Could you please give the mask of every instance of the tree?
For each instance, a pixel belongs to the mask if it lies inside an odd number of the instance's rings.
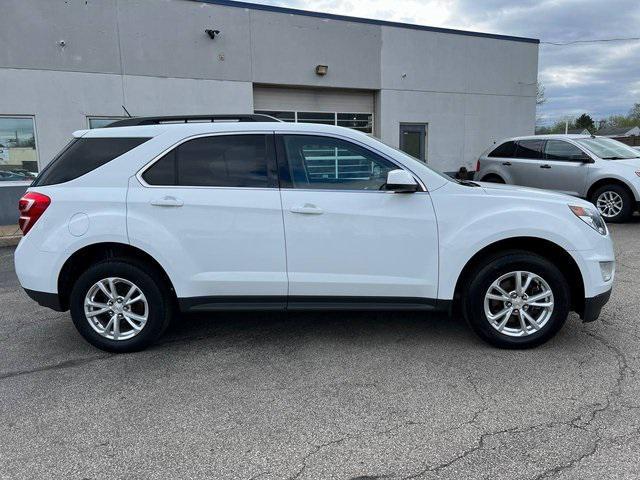
[[[635,103],[634,105],[629,112],[628,117],[629,119],[633,120],[640,121],[640,103]]]
[[[590,132],[595,130],[595,124],[593,118],[586,113],[585,112],[575,120],[575,128],[580,129],[588,129]]]
[[[539,106],[544,104],[547,100],[545,96],[545,88],[543,84],[539,81],[537,82],[536,83],[536,105]]]

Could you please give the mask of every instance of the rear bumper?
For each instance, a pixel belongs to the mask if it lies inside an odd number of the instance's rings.
[[[582,322],[592,322],[598,319],[599,316],[604,305],[609,301],[611,294],[611,289],[594,297],[588,298],[585,299],[584,310],[581,314]]]
[[[57,311],[65,311],[66,309],[62,306],[59,295],[55,293],[44,292],[27,289],[25,288],[24,290],[31,299],[35,301],[40,305],[51,309]]]

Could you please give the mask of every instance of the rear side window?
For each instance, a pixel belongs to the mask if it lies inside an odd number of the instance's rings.
[[[142,177],[148,185],[182,186],[250,187],[269,187],[268,160],[270,149],[267,135],[259,135],[235,135],[203,137],[185,142],[166,154],[143,173]]]
[[[111,137],[107,138],[79,138],[72,141],[41,173],[31,186],[44,186],[58,184],[73,180],[107,163],[149,140],[149,138],[126,138]]]
[[[525,159],[543,159],[543,154],[542,150],[544,145],[544,140],[522,140],[517,143],[517,147],[515,157]]]
[[[495,149],[488,155],[489,157],[506,158],[513,158],[515,155],[516,146],[514,141],[509,141],[502,144]]]

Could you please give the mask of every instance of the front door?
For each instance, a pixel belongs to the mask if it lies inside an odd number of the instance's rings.
[[[278,157],[285,228],[289,285],[289,308],[329,305],[368,305],[399,303],[415,305],[429,305],[437,296],[437,277],[438,271],[436,218],[428,193],[398,194],[383,190],[388,171],[400,168],[390,161],[352,142],[327,136],[287,134],[277,137]]]
[[[273,138],[272,134],[232,134],[205,136],[186,141],[167,153],[141,174],[140,179],[131,178],[127,202],[127,225],[131,242],[152,254],[170,273],[178,296],[187,308],[227,308],[237,303],[247,306],[283,308],[286,302],[287,286],[283,220],[275,166]]]
[[[547,140],[544,149],[544,162],[540,167],[536,177],[534,186],[557,191],[576,196],[582,195],[585,190],[590,164],[586,161],[589,157],[578,147],[570,143],[563,140]]]
[[[400,150],[423,162],[427,162],[427,124],[408,124],[402,123],[400,126]]]

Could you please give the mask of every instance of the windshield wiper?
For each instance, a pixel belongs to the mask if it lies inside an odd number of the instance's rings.
[[[480,185],[477,183],[472,181],[466,180],[457,180],[459,184],[467,186],[475,187],[479,187]]]
[[[633,158],[640,158],[638,157],[624,157],[614,156],[611,156],[607,157],[601,157],[602,159],[611,160],[619,160]]]

